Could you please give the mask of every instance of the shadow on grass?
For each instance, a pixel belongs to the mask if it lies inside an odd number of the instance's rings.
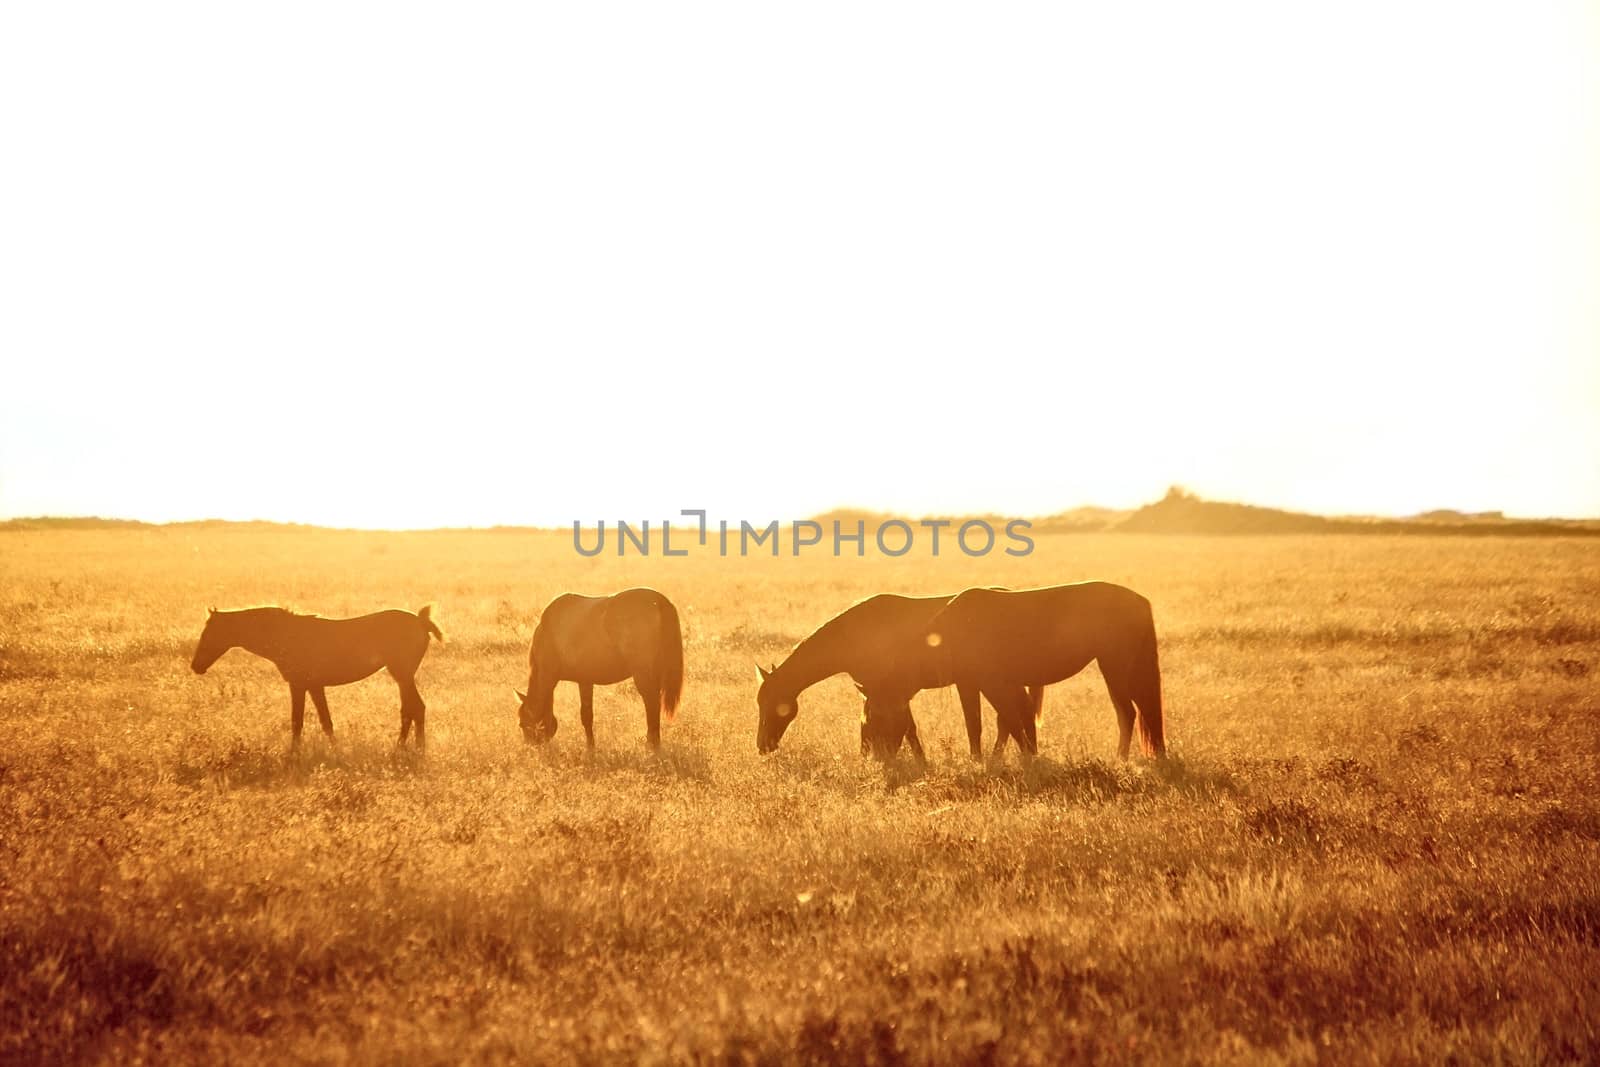
[[[881,763],[882,771],[887,791],[892,794],[904,787],[929,780],[934,770],[932,765],[901,754]]]
[[[964,764],[945,774],[933,772],[895,780],[891,771],[890,790],[914,781],[922,782],[935,797],[952,802],[998,798],[1032,799],[1057,798],[1079,803],[1102,803],[1120,798],[1174,795],[1203,799],[1239,793],[1239,784],[1226,768],[1196,765],[1178,756],[1156,761],[1113,762],[1095,758],[1058,760],[1042,755],[1025,764],[1003,760]]]
[[[303,742],[299,749],[291,749],[281,741],[233,738],[220,745],[208,746],[194,738],[173,767],[173,781],[182,786],[197,787],[208,783],[223,788],[268,788],[306,785],[320,772],[356,773],[374,777],[403,778],[422,774],[428,766],[428,757],[411,746],[401,748],[389,743],[327,741],[320,738]]]
[[[770,760],[765,773],[849,797],[871,791],[879,784],[890,793],[914,787],[941,801],[1056,798],[1076,803],[1103,803],[1121,798],[1173,795],[1202,799],[1239,795],[1247,791],[1231,766],[1194,763],[1181,757],[1117,762],[1093,758],[1057,760],[1044,755],[1024,764],[1012,757],[980,764],[963,761],[922,764],[903,754],[884,764],[869,757],[840,757],[796,750]],[[332,773],[393,780],[426,775],[435,762],[413,747],[373,741],[327,741],[319,737],[308,739],[296,751],[275,738],[190,739],[172,770],[174,782],[194,788],[208,784],[225,789],[305,786],[320,774]],[[590,752],[556,747],[526,748],[523,758],[561,774],[577,773],[590,778],[634,776],[666,783],[710,784],[715,778],[712,753],[703,748],[669,745],[654,753],[642,743],[622,743]]]
[[[705,784],[712,780],[712,765],[709,753],[698,747],[688,748],[677,745],[665,745],[658,751],[653,752],[641,742],[615,748],[597,747],[593,753],[581,753],[574,759],[569,753],[553,754],[549,762],[554,765],[574,765],[586,771],[592,776],[610,776],[620,774],[635,774],[653,778],[682,780]]]
[[[580,734],[577,744],[546,743],[529,745],[519,739],[514,748],[507,750],[514,764],[538,766],[555,775],[578,774],[592,779],[616,775],[635,775],[666,780],[679,780],[706,783],[712,779],[712,762],[709,753],[697,746],[667,742],[657,751],[650,750],[641,737],[597,738],[596,748],[588,751]]]
[[[1191,761],[1181,756],[1170,756],[1146,764],[1153,779],[1175,792],[1198,797],[1233,796],[1242,792],[1242,785],[1234,771],[1226,766],[1209,765]]]

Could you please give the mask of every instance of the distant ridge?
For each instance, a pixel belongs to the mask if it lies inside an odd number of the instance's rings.
[[[140,520],[105,518],[95,516],[79,517],[22,517],[10,519],[0,524],[7,528],[18,529],[75,529],[150,528],[155,525]]]
[[[278,522],[267,520],[234,520],[214,519],[184,520],[172,522],[148,522],[143,520],[100,517],[96,516],[66,517],[38,516],[0,520],[0,529],[19,530],[61,530],[148,529],[217,528],[242,529],[246,528],[315,530],[320,529],[338,529],[333,527],[321,527],[309,524]]]
[[[1409,518],[1331,517],[1261,506],[1208,500],[1175,486],[1160,500],[1131,511],[1094,507],[1081,507],[1029,520],[1032,534],[1100,532],[1229,536],[1243,535],[1326,534],[1566,536],[1600,535],[1600,520],[1547,519],[1541,520],[1507,519],[1502,512],[1466,513],[1448,509],[1432,510]],[[834,520],[849,528],[862,521],[869,533],[891,519],[912,522],[942,520],[953,525],[980,519],[1001,530],[1009,518],[991,513],[929,516],[916,518],[859,508],[837,508],[812,517],[827,528]]]
[[[1413,518],[1397,519],[1344,517],[1335,518],[1253,505],[1206,500],[1175,486],[1161,500],[1138,509],[1108,528],[1117,532],[1140,533],[1229,535],[1326,534],[1498,535],[1507,536],[1600,535],[1600,520],[1509,520],[1498,512],[1466,514],[1448,510],[1429,511]]]
[[[929,515],[915,517],[860,508],[836,508],[810,517],[828,529],[835,520],[846,528],[852,528],[858,522],[864,523],[867,532],[874,533],[883,524],[893,520],[916,524],[924,522],[945,522],[954,527],[969,521],[986,521],[996,530],[1003,530],[1007,523],[1019,517],[985,513]],[[1132,512],[1091,506],[1077,508],[1045,516],[1027,518],[1031,533],[1099,532],[1111,529]]]
[[[1497,511],[1470,513],[1440,508],[1404,518],[1332,517],[1248,504],[1207,500],[1175,485],[1158,501],[1131,511],[1088,506],[1027,518],[1031,534],[1115,532],[1120,533],[1214,535],[1347,534],[1498,536],[1600,536],[1600,519],[1512,519]],[[151,524],[140,520],[93,517],[31,517],[0,520],[0,531],[209,529],[330,531],[364,533],[483,532],[505,534],[564,531],[566,527],[507,525],[376,530],[254,520],[241,521],[210,519]],[[891,519],[911,523],[942,521],[954,526],[980,519],[1000,531],[1016,517],[989,513],[914,517],[855,507],[842,507],[811,516],[827,530],[836,521],[849,530],[859,521],[870,534]]]

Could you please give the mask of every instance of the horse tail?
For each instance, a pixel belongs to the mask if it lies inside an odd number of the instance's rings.
[[[662,710],[670,722],[674,717],[681,698],[684,673],[682,636],[678,612],[671,602],[663,596],[658,603],[659,621],[657,666],[660,680],[660,698]]]
[[[430,633],[442,643],[444,642],[444,635],[431,618],[431,611],[434,605],[428,604],[421,607],[416,613],[418,619],[424,629],[425,633]]]
[[[1159,662],[1153,618],[1146,614],[1138,641],[1139,645],[1134,657],[1132,694],[1137,711],[1137,721],[1144,753],[1148,756],[1159,757],[1165,756],[1164,717]]]

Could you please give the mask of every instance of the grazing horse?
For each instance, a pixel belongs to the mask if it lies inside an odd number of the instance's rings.
[[[529,656],[530,674],[526,693],[518,692],[520,725],[527,743],[546,742],[557,732],[553,691],[560,680],[579,684],[581,718],[590,751],[594,749],[593,718],[593,687],[632,679],[644,703],[649,747],[659,749],[661,713],[671,718],[677,709],[683,684],[683,652],[679,615],[666,596],[649,588],[634,588],[606,597],[561,594],[546,607],[535,630]]]
[[[798,711],[798,695],[808,687],[836,674],[849,672],[862,692],[905,698],[876,716],[863,709],[861,737],[863,749],[887,758],[907,742],[918,760],[926,759],[909,708],[909,698],[921,689],[942,686],[944,682],[919,683],[936,672],[931,655],[920,642],[930,622],[954,599],[950,595],[914,597],[881,593],[858,602],[825,623],[798,644],[781,665],[757,669],[759,679],[757,748],[761,753],[773,752]],[[981,756],[981,708],[977,687],[958,687],[973,758]],[[906,650],[920,651],[916,662],[907,662]],[[1000,745],[1008,735],[1007,723],[1002,720]]]
[[[891,686],[879,689],[876,694],[858,683],[857,689],[864,701],[861,717],[861,736],[862,754],[874,753],[881,758],[892,756],[902,744],[909,744],[918,760],[924,759],[908,701],[919,689],[913,686],[908,693],[904,687]],[[996,708],[997,734],[992,754],[994,758],[1000,757],[1008,740],[1015,738],[1021,751],[1037,751],[1036,730],[1042,717],[1045,686],[1024,687],[1023,698],[1028,706],[1025,714],[1017,714],[1017,701],[1002,690],[999,694],[967,687],[958,687],[965,714],[970,704],[976,710],[980,694]],[[981,722],[976,733],[969,734],[972,758],[981,759]]]
[[[1119,757],[1127,758],[1136,720],[1146,756],[1165,755],[1162,696],[1156,639],[1150,602],[1136,592],[1108,582],[1085,582],[1046,588],[1015,591],[973,588],[954,598],[903,651],[907,661],[926,674],[923,681],[976,687],[991,700],[1027,755],[1037,752],[1036,738],[1024,730],[1033,707],[1028,688],[1049,685],[1074,675],[1097,660],[1119,720]],[[884,715],[893,722],[903,715],[910,697],[891,687],[869,689],[868,720]]]
[[[418,748],[425,747],[425,704],[415,684],[415,673],[429,645],[430,634],[442,641],[443,634],[430,618],[431,604],[414,613],[401,610],[388,610],[350,619],[329,619],[272,606],[228,611],[211,609],[191,664],[193,672],[201,675],[226,652],[237,646],[272,661],[291,688],[292,745],[300,744],[306,694],[314,701],[324,733],[331,739],[334,732],[324,690],[326,686],[352,683],[386,667],[399,686],[401,697],[400,743],[404,744],[414,723]]]

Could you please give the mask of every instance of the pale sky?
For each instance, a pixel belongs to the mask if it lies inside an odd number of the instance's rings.
[[[263,518],[356,526],[426,526],[653,518],[703,506],[715,516],[792,519],[840,504],[921,513],[1043,514],[1082,504],[1137,506],[1178,482],[1204,495],[1324,512],[1404,514],[1435,507],[1600,516],[1600,6],[1579,0],[1037,4],[349,4],[0,4],[0,515]]]

